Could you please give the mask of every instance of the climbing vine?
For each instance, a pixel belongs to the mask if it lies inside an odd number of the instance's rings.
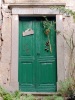
[[[70,50],[69,62],[68,67],[68,77],[70,77],[74,79],[75,79],[75,63],[74,54],[75,46],[74,39],[74,35],[75,33],[74,28],[72,29],[71,23],[69,23],[68,24],[69,20],[67,21],[69,29],[70,30],[68,30],[65,32],[63,31],[64,34],[63,35],[61,34],[63,32],[59,32],[60,34],[61,35],[62,35],[62,36],[66,42]],[[64,15],[66,14],[67,17],[72,16],[75,23],[75,11],[74,11],[70,9],[68,9],[64,7],[58,6],[54,6],[56,7],[51,6],[50,8],[52,9],[56,9],[60,11],[58,12]],[[69,34],[70,32],[71,36],[70,35],[69,39],[64,35],[67,34]],[[68,32],[69,33],[67,33],[67,32]]]
[[[61,32],[59,33],[64,39],[69,48],[70,53],[69,51],[69,57],[68,70],[68,75],[66,76],[71,77],[75,82],[75,60],[74,55],[75,45],[74,40],[74,36],[75,32],[73,27],[73,30],[70,25],[72,23],[68,24],[69,30],[66,30],[66,32],[64,29],[63,33],[67,32],[66,33],[68,36],[69,35],[69,31],[70,31],[71,34],[68,39],[65,35],[64,33],[62,36]],[[68,34],[67,33],[68,31]]]
[[[45,16],[45,21],[43,21],[44,32],[47,36],[48,37],[49,49],[52,54],[52,48],[50,40],[50,36],[51,36],[50,32],[52,27],[53,27],[52,23],[50,23],[50,22]],[[73,16],[74,21],[75,23],[75,12],[70,9],[68,9],[63,6],[50,6],[50,9],[55,9],[59,11],[59,13],[64,14],[66,14],[66,16]]]
[[[71,35],[69,40],[65,37],[65,33],[64,35],[60,34],[63,33],[57,30],[55,31],[58,33],[61,35],[62,35],[62,36],[66,42],[70,49],[70,56],[68,70],[68,77],[73,77],[71,78],[75,79],[74,74],[75,76],[75,65],[74,52],[75,48],[74,39],[73,40],[74,34],[75,34],[74,29],[73,30],[70,26],[71,23],[67,25],[69,25],[69,32],[71,29]],[[63,6],[50,6],[50,9],[55,9],[59,11],[59,14],[66,15],[66,17],[73,16],[73,19],[75,23],[75,11],[74,11],[70,9],[68,9]],[[50,51],[51,53],[52,51],[52,46],[50,42],[50,38],[51,36],[50,31],[51,33],[51,28],[53,27],[49,20],[45,17],[45,21],[43,21],[44,33],[47,35],[49,43]],[[68,31],[67,29],[66,34]],[[69,20],[68,19],[68,21],[69,21]]]
[[[66,8],[63,6],[50,6],[50,9],[55,9],[59,11],[59,14],[66,14],[66,16],[73,16],[74,21],[75,23],[75,11],[72,10],[68,8]]]

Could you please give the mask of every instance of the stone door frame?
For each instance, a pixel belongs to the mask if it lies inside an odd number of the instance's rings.
[[[18,50],[19,52],[18,48],[19,44],[18,43],[19,39],[18,41],[19,37],[19,16],[44,16],[42,15],[49,16],[56,16],[56,30],[62,31],[63,30],[63,26],[62,19],[61,20],[62,15],[58,14],[60,13],[55,10],[50,10],[50,8],[45,7],[47,8],[42,7],[42,8],[37,7],[36,9],[36,7],[28,8],[27,7],[25,8],[13,7],[12,10],[12,54],[11,69],[11,78],[10,82],[11,80],[10,84],[15,90],[19,90],[18,77],[18,53],[19,55]],[[64,58],[64,42],[62,37],[59,33],[56,37],[57,43],[56,42],[57,46],[57,81],[64,80],[65,78],[65,73]],[[57,84],[57,88],[58,90],[58,86]]]

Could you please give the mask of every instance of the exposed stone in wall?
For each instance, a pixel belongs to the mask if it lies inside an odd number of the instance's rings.
[[[0,37],[1,41],[1,55],[0,68],[0,84],[5,84],[5,85],[9,84],[10,80],[10,73],[11,59],[11,14],[9,13],[4,12],[4,10],[2,10],[3,18],[2,30],[1,39]]]

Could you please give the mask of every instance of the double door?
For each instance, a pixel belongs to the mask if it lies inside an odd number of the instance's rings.
[[[57,75],[57,71],[56,54],[56,39],[55,26],[54,24],[52,30],[51,28],[50,36],[49,38],[51,43],[52,49],[52,54],[49,49],[48,39],[47,35],[44,34],[44,30],[43,25],[44,18],[40,17],[21,17],[19,23],[19,61],[18,59],[19,63],[18,79],[19,81],[19,88],[21,91],[30,92],[54,92],[56,91]],[[29,31],[27,30],[32,30],[33,32],[33,34],[25,35],[24,37],[23,32]],[[55,21],[55,19],[53,18],[49,18],[49,19],[53,25],[53,21]]]

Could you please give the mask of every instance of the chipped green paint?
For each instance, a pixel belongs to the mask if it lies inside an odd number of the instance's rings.
[[[21,19],[20,17],[19,30],[19,79],[18,77],[19,81],[19,88],[21,91],[30,92],[54,92],[56,91],[57,75],[57,71],[56,54],[56,35],[54,29],[55,31],[55,25],[53,29],[51,29],[51,36],[50,38],[52,46],[52,53],[51,53],[44,49],[46,49],[46,43],[48,40],[47,36],[42,32],[44,32],[42,23],[43,19],[42,17],[35,17],[29,18],[31,17],[25,18],[27,17],[22,17]],[[29,29],[29,28],[33,30],[34,30],[34,34],[33,35],[23,36],[22,34],[25,30]],[[53,21],[56,19],[52,18],[49,18],[49,20]]]

